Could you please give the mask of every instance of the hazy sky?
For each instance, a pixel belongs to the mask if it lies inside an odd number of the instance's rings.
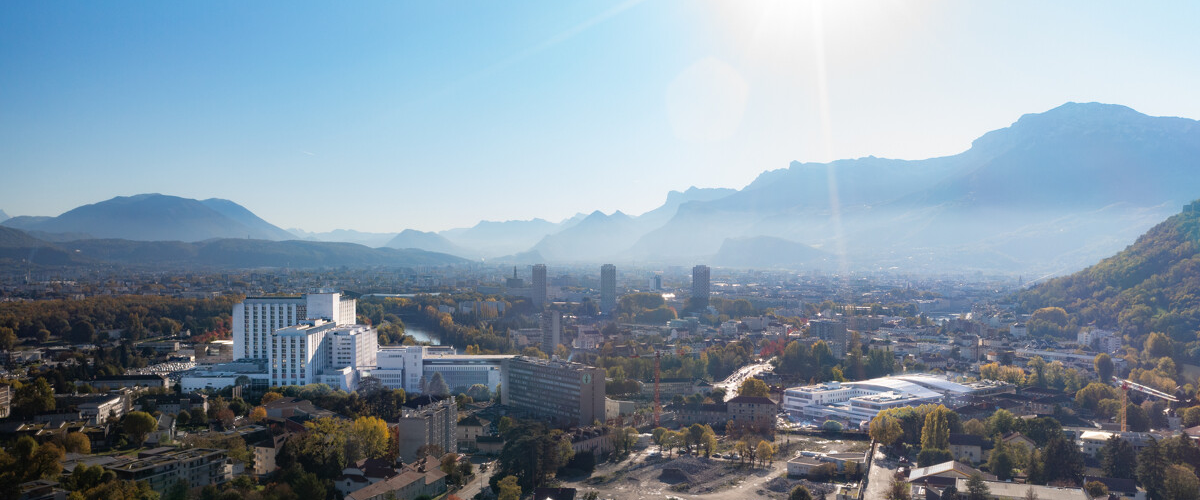
[[[541,218],[556,220],[594,210],[642,213],[662,203],[667,192],[693,186],[742,188],[764,170],[783,168],[791,162],[868,156],[916,159],[959,153],[983,133],[1072,100],[1125,104],[1147,114],[1200,117],[1200,2],[893,1],[631,2],[5,2],[0,8],[0,207],[10,215],[55,215],[85,203],[144,192],[233,199],[276,225],[322,231],[342,227],[369,231],[438,230],[490,220]]]

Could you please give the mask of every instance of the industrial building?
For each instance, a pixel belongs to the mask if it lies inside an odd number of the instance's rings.
[[[787,389],[784,393],[783,408],[793,420],[820,422],[827,420],[835,420],[857,427],[862,426],[881,411],[892,408],[932,403],[939,404],[951,404],[973,395],[983,395],[1001,392],[1006,388],[1006,384],[990,381],[962,384],[932,375],[899,375],[854,382],[830,382]]]

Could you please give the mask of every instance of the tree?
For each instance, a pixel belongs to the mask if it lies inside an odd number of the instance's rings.
[[[253,409],[250,414],[250,420],[257,423],[261,421],[267,417],[267,412],[265,408],[261,406],[258,406]]]
[[[893,475],[885,496],[886,500],[911,500],[911,488],[909,483],[902,480]]]
[[[232,428],[233,423],[236,418],[235,412],[227,407],[216,412],[216,418],[221,424],[223,428],[228,429]]]
[[[739,388],[738,394],[743,396],[758,397],[769,397],[769,388],[763,380],[755,378],[749,378],[744,380]]]
[[[487,401],[491,399],[491,393],[487,386],[483,384],[474,384],[467,389],[466,395],[470,397],[475,401]]]
[[[966,483],[968,500],[986,500],[988,495],[990,492],[982,476],[979,472],[973,472],[967,480]]]
[[[974,419],[969,420],[963,424],[963,430],[965,434],[968,434],[983,437],[987,437],[987,429],[982,420]]]
[[[892,417],[885,415],[878,415],[870,421],[869,428],[869,434],[872,439],[885,446],[891,446],[903,435],[903,431],[899,423]]]
[[[459,457],[456,453],[447,453],[440,458],[440,469],[452,480],[448,481],[456,485],[461,483],[461,478],[456,476],[458,469],[457,464]]]
[[[283,395],[278,392],[272,392],[266,392],[263,396],[261,400],[261,405],[266,405],[283,398]]]
[[[1061,435],[1057,435],[1048,441],[1042,451],[1042,463],[1047,465],[1042,472],[1041,484],[1051,483],[1058,480],[1064,480],[1078,485],[1084,472],[1084,460],[1080,450],[1073,440],[1067,439]]]
[[[26,418],[38,414],[47,412],[55,409],[55,403],[54,392],[49,383],[43,378],[39,377],[32,382],[16,387],[12,401],[12,415],[21,418]]]
[[[1182,417],[1184,428],[1200,425],[1200,406],[1194,406],[1182,411]]]
[[[738,454],[739,458],[739,464],[744,463],[744,459],[745,460],[751,457],[752,451],[748,443],[744,441],[737,441],[734,445],[734,451]]]
[[[1004,409],[998,409],[992,416],[988,418],[986,422],[989,436],[999,434],[1004,435],[1017,429],[1017,422],[1015,416],[1010,412]]]
[[[305,422],[305,433],[302,438],[290,438],[285,446],[285,450],[295,442],[295,454],[296,460],[303,470],[310,471],[316,474],[322,479],[330,479],[336,477],[347,464],[347,434],[346,429],[348,425],[345,421],[328,417],[324,417]]]
[[[941,463],[952,461],[954,458],[951,452],[947,449],[923,449],[918,453],[917,460],[919,466],[924,467]]]
[[[70,432],[65,437],[63,441],[65,451],[72,453],[82,454],[86,455],[91,453],[90,439],[85,434],[78,432]]]
[[[698,423],[696,423],[687,428],[686,438],[686,442],[689,443],[689,452],[691,445],[695,445],[698,452],[698,450],[700,445],[705,431],[704,426]]]
[[[126,434],[133,438],[139,447],[143,443],[150,432],[157,428],[157,420],[151,415],[145,412],[139,411],[134,411],[126,415],[123,422],[123,428]]]
[[[702,442],[701,444],[704,450],[705,456],[707,458],[711,456],[712,452],[716,450],[717,446],[717,439],[714,431],[708,426],[704,426],[707,428],[702,438]]]
[[[1135,477],[1137,462],[1137,456],[1135,450],[1129,442],[1122,439],[1116,435],[1112,435],[1100,450],[1101,468],[1105,476],[1114,478],[1131,479]]]
[[[1099,481],[1091,481],[1085,484],[1084,488],[1088,493],[1091,498],[1102,497],[1107,497],[1109,493],[1107,486],[1103,483]]]
[[[76,343],[90,343],[94,342],[95,332],[94,326],[89,321],[79,321],[72,326],[71,333],[71,340]]]
[[[450,394],[450,389],[444,379],[440,372],[434,372],[428,384],[426,391],[428,394],[440,396],[445,396]]]
[[[670,457],[675,449],[686,445],[685,433],[678,431],[672,431],[668,430],[663,437],[663,441]]]
[[[922,451],[945,450],[949,450],[949,440],[950,428],[947,414],[951,413],[943,406],[939,406],[926,415],[925,421],[921,435],[921,443]]]
[[[1029,486],[1026,491],[1025,495],[1023,496],[1023,500],[1038,500],[1038,496],[1032,487],[1033,486]]]
[[[360,458],[383,458],[387,452],[390,438],[386,423],[382,419],[371,416],[364,416],[356,419],[351,423],[347,432],[347,462],[355,462]]]
[[[663,427],[657,427],[652,430],[651,437],[652,442],[660,447],[660,453],[665,446],[665,439],[666,433],[670,431]]]
[[[1172,343],[1169,337],[1162,333],[1155,332],[1150,334],[1144,343],[1144,353],[1152,360],[1171,355]]]
[[[520,498],[522,491],[515,476],[509,475],[500,480],[498,484],[499,486],[498,500],[520,500]]]
[[[998,477],[1002,481],[1012,479],[1015,461],[1008,445],[1005,444],[999,436],[995,438],[994,446],[987,462],[990,472]]]
[[[64,449],[52,443],[46,443],[37,447],[29,454],[27,459],[20,462],[20,467],[23,467],[25,472],[23,481],[30,481],[40,479],[52,479],[58,477],[62,470],[62,463],[65,453]]]
[[[1163,492],[1166,498],[1173,500],[1197,500],[1200,496],[1200,482],[1192,469],[1185,465],[1173,464],[1166,468],[1164,475]]]
[[[1106,353],[1100,353],[1095,358],[1094,363],[1094,367],[1098,375],[1101,382],[1107,384],[1112,377],[1115,370],[1114,364],[1110,356]]]
[[[773,463],[773,458],[775,451],[771,443],[770,443],[765,440],[760,440],[755,448],[755,452],[761,465],[765,465],[767,462]]]
[[[1150,418],[1146,411],[1140,406],[1128,402],[1125,412],[1125,423],[1129,430],[1135,432],[1144,432],[1149,430],[1150,426]]]
[[[1100,401],[1107,399],[1118,399],[1120,395],[1117,389],[1106,384],[1097,382],[1093,382],[1076,392],[1076,404],[1081,407],[1095,411],[1099,408]]]
[[[614,442],[614,451],[623,456],[629,454],[633,449],[637,442],[638,436],[637,430],[632,427],[619,427],[612,430],[610,439]]]
[[[799,485],[792,489],[788,497],[788,500],[812,500],[812,496],[810,492],[804,485]]]
[[[1164,497],[1165,475],[1169,465],[1159,443],[1155,439],[1151,439],[1138,455],[1136,470],[1137,479],[1146,490],[1149,498],[1154,499],[1160,499]]]
[[[840,432],[844,429],[843,425],[839,422],[834,420],[826,420],[822,425],[822,429],[826,431],[833,432]]]

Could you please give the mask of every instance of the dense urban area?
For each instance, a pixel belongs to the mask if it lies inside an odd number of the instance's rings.
[[[743,271],[702,265],[661,269],[467,265],[420,268],[169,272],[160,269],[4,268],[0,317],[4,385],[0,385],[0,497],[18,499],[469,499],[734,499],[752,496],[782,499],[1041,498],[1198,498],[1200,354],[1191,274],[1174,272],[1197,257],[1186,236],[1158,228],[1131,248],[1080,273],[1042,283],[977,274],[933,277],[882,273]],[[1138,256],[1174,245],[1192,250],[1186,260],[1151,266]],[[1194,229],[1194,213],[1167,222]]]

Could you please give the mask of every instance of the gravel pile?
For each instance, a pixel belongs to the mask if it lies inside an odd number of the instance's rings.
[[[798,485],[805,485],[815,498],[819,498],[825,494],[833,491],[832,485],[825,483],[816,483],[805,480],[798,480],[776,477],[764,484],[764,488],[770,491],[780,493],[788,493]]]
[[[723,478],[728,478],[727,474],[729,466],[723,462],[691,456],[684,456],[662,462],[663,473],[659,478],[665,482],[676,483],[685,478],[688,484],[697,485],[719,480]]]

